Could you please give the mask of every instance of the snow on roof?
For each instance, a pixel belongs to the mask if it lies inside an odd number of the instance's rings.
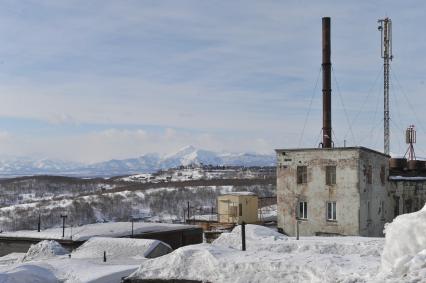
[[[5,237],[27,238],[48,239],[54,239],[58,240],[63,239],[78,241],[84,241],[96,236],[101,237],[122,237],[131,236],[132,226],[132,222],[110,222],[106,223],[99,223],[91,224],[75,227],[65,227],[65,238],[62,237],[62,228],[50,228],[37,233],[37,230],[25,230],[10,232],[6,232],[0,233],[0,238]],[[179,224],[156,223],[134,222],[134,234],[140,234],[162,232],[198,228],[198,226]]]
[[[226,195],[241,196],[256,196],[256,194],[252,192],[245,191],[242,191],[238,192],[231,192],[223,194],[221,195]]]
[[[25,262],[35,260],[45,259],[57,256],[58,255],[63,255],[68,253],[68,251],[63,248],[58,242],[51,240],[44,240],[40,242],[31,246],[25,255],[22,261]]]
[[[72,252],[72,258],[102,258],[105,251],[109,258],[110,257],[117,259],[122,258],[126,259],[132,257],[147,257],[145,258],[153,257],[152,255],[156,253],[156,250],[160,249],[162,251],[157,251],[157,256],[166,254],[172,251],[172,248],[168,245],[158,240],[126,238],[115,238],[93,237],[87,241],[81,246]]]
[[[418,181],[426,180],[426,177],[418,176],[389,176],[389,179],[392,180],[397,180]]]

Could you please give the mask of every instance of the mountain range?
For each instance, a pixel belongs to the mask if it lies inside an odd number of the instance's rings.
[[[174,153],[166,155],[162,155],[155,153],[146,154],[139,157],[119,160],[115,159],[88,165],[74,162],[46,159],[16,158],[17,157],[0,160],[0,177],[7,177],[31,175],[54,175],[77,176],[85,176],[89,177],[98,176],[113,176],[149,172],[154,172],[160,169],[165,169],[177,167],[183,165],[198,165],[202,164],[206,165],[251,166],[275,166],[275,155],[251,153],[220,153],[196,148],[192,146],[187,146]]]

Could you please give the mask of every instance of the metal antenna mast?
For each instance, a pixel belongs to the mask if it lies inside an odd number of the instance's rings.
[[[388,155],[390,154],[390,136],[389,123],[390,119],[389,102],[389,82],[390,66],[390,62],[393,58],[392,51],[392,23],[391,19],[387,18],[377,20],[379,24],[378,29],[381,33],[381,56],[384,60],[384,153]]]

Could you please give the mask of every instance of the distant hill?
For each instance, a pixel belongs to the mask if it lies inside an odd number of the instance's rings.
[[[156,171],[160,169],[166,169],[176,167],[183,165],[214,165],[243,166],[275,166],[275,156],[262,154],[250,153],[220,153],[196,148],[192,146],[187,146],[174,153],[162,156],[155,153],[146,154],[139,157],[119,160],[111,160],[88,165],[79,163],[46,159],[11,158],[0,160],[0,177],[5,177],[48,174],[49,175],[84,176],[92,177],[95,176],[113,176]]]

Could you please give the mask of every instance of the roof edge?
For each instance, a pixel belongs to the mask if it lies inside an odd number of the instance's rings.
[[[279,149],[275,149],[276,154],[277,153],[285,151],[318,151],[323,150],[321,151],[340,150],[360,150],[367,151],[384,156],[390,158],[391,158],[391,156],[381,152],[365,147],[360,146],[357,146],[353,147],[344,147],[324,148],[295,148]]]

